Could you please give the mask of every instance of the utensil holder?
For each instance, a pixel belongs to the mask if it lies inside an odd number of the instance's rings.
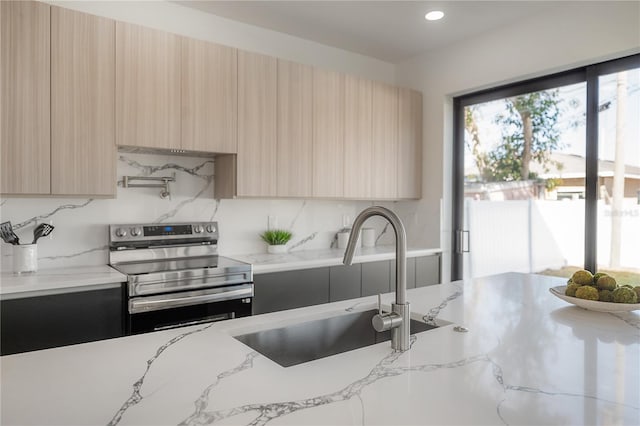
[[[15,274],[29,273],[37,271],[37,244],[25,244],[23,245],[13,245],[13,270]]]

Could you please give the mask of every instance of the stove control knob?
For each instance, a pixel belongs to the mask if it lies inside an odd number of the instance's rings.
[[[209,233],[212,233],[216,231],[215,226],[211,225],[207,225],[206,227],[206,231]]]
[[[130,232],[131,236],[137,237],[141,235],[141,229],[138,227],[134,227],[130,229]]]
[[[203,232],[203,227],[200,225],[195,225],[194,228],[193,227],[195,233],[199,233],[198,234]]]
[[[122,238],[126,236],[127,235],[127,231],[125,229],[121,228],[117,228],[115,231],[115,235],[120,238]]]

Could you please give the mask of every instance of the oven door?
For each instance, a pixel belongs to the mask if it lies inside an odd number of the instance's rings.
[[[130,298],[128,302],[128,334],[135,334],[186,326],[242,317],[251,315],[253,291],[253,283],[246,283],[239,285],[234,285],[200,290]]]

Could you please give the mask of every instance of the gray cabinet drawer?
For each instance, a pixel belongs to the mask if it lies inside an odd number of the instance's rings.
[[[358,264],[347,266],[343,265],[330,267],[330,274],[329,281],[330,283],[329,298],[331,302],[357,298],[361,296],[361,265]]]
[[[366,296],[390,292],[389,270],[390,262],[388,261],[378,261],[376,262],[362,263],[362,290],[361,295]]]
[[[415,277],[416,287],[432,285],[440,283],[440,254],[435,255],[416,258],[415,273]]]
[[[416,288],[416,266],[415,258],[407,258],[406,263],[406,276],[407,288]],[[390,287],[391,291],[395,291],[396,281],[396,270],[395,272],[396,265],[396,261],[391,259],[390,264]]]
[[[312,269],[254,275],[254,288],[253,313],[258,314],[301,307],[325,303],[329,303],[329,268],[316,268]]]

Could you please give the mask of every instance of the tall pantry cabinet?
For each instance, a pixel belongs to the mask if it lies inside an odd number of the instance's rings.
[[[115,21],[35,2],[3,1],[0,6],[2,24],[1,55],[1,88],[0,145],[2,161],[0,193],[10,195],[76,195],[113,196],[115,192],[114,75],[115,53],[114,45]]]
[[[50,194],[50,10],[50,6],[35,2],[1,1],[0,6],[1,33],[0,60],[0,106],[1,110],[0,123],[0,154],[1,160],[0,193],[7,194]]]

